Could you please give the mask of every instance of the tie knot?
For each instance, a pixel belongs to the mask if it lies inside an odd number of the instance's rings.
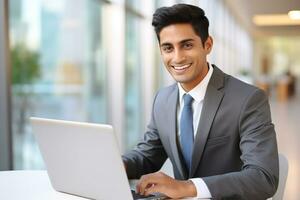
[[[184,106],[191,106],[192,105],[193,97],[191,95],[187,94],[186,94],[183,96],[184,100]]]

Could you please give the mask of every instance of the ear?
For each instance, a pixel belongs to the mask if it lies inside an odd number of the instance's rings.
[[[210,36],[208,36],[208,37],[204,44],[204,47],[208,55],[211,51],[213,46],[213,38]]]

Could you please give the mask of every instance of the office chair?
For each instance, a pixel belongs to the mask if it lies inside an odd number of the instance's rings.
[[[288,170],[289,166],[287,158],[282,154],[279,154],[279,182],[277,190],[274,196],[273,197],[268,199],[269,200],[283,200],[284,193],[286,184],[286,182],[288,174]]]

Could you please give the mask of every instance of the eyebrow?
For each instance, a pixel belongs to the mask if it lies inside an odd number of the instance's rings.
[[[182,44],[187,42],[194,41],[194,39],[186,39],[181,41],[178,43]],[[173,45],[171,43],[167,42],[163,43],[159,46],[166,46]]]

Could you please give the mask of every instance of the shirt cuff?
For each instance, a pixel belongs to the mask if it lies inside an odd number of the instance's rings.
[[[196,198],[212,198],[211,194],[206,184],[203,180],[202,178],[193,178],[188,180],[192,181],[196,188],[197,194]]]

